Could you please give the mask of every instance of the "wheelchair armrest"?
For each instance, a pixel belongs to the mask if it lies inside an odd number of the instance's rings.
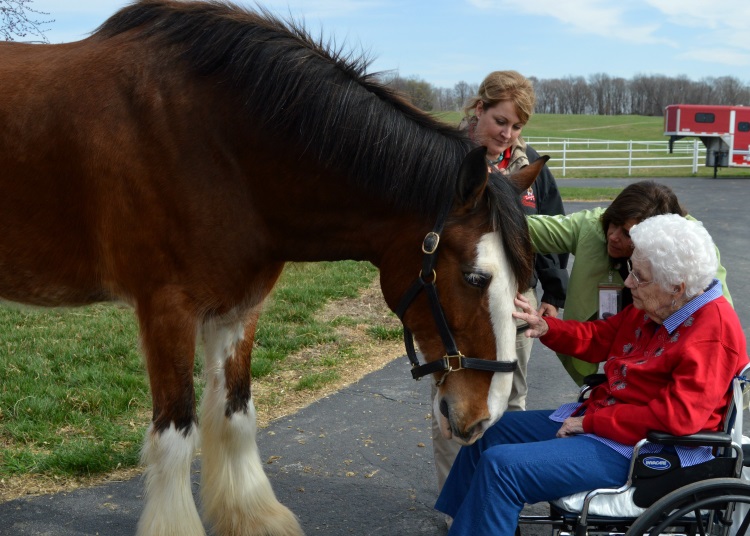
[[[582,402],[586,399],[589,392],[594,388],[602,383],[606,382],[606,374],[592,374],[584,377],[582,385],[579,391],[578,402]]]
[[[732,438],[730,434],[723,432],[701,432],[694,434],[683,436],[675,436],[667,433],[656,431],[652,431],[647,434],[648,441],[655,444],[677,446],[685,446],[692,447],[699,446],[722,447],[729,447],[732,442]]]
[[[595,373],[597,374],[592,374],[585,376],[583,380],[583,384],[592,388],[606,381],[606,374],[600,373]]]

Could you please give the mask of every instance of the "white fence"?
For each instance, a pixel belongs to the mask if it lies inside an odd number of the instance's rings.
[[[681,140],[674,143],[673,154],[669,154],[669,146],[667,140],[651,141],[614,141],[587,139],[568,139],[533,137],[524,139],[541,154],[551,155],[551,159],[547,166],[558,175],[564,177],[569,170],[626,170],[630,176],[634,169],[690,168],[693,174],[698,172],[699,162],[705,162],[706,148],[698,139]]]

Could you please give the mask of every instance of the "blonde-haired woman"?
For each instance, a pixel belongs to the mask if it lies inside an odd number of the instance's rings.
[[[527,145],[520,136],[523,128],[532,115],[535,102],[534,90],[531,82],[516,71],[494,71],[487,76],[480,85],[477,94],[469,100],[464,108],[464,118],[458,128],[467,129],[471,138],[481,145],[486,146],[489,163],[498,169],[512,171],[529,164],[529,159],[526,154]]]

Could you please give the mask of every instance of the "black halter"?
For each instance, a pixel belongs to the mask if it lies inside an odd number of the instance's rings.
[[[449,373],[465,369],[470,369],[494,372],[514,372],[517,367],[517,361],[500,361],[466,357],[457,349],[455,341],[446,320],[437,292],[436,283],[437,277],[435,266],[440,235],[451,206],[449,203],[440,214],[432,231],[425,236],[422,245],[423,258],[421,270],[417,278],[404,294],[395,312],[402,322],[406,352],[412,365],[411,374],[416,381],[426,375],[446,370],[438,385],[442,384]],[[446,351],[442,359],[421,366],[417,357],[412,333],[404,322],[404,316],[411,303],[422,290],[426,291],[429,301],[432,315]]]

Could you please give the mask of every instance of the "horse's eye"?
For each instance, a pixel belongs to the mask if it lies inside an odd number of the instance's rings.
[[[490,275],[477,272],[464,272],[463,276],[466,282],[472,286],[479,288],[485,288],[489,283],[491,279]]]

